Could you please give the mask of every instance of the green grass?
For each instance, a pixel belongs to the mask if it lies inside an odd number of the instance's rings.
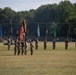
[[[68,50],[65,50],[64,47],[65,46],[63,42],[58,42],[56,45],[56,50],[52,50],[52,43],[48,42],[47,45],[47,50],[44,50],[43,47],[43,42],[39,42],[39,49],[37,50],[34,49],[34,53],[31,57],[29,47],[28,50],[27,55],[21,55],[17,56],[19,55],[14,56],[14,50],[13,52],[14,47],[12,46],[11,45],[11,50],[9,51],[7,50],[7,46],[5,46],[2,44],[0,44],[0,75],[76,75],[76,55],[75,44],[74,42],[70,42],[69,45],[69,46]]]

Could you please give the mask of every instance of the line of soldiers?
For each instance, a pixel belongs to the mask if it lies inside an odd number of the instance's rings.
[[[66,38],[65,41],[65,48],[67,51],[68,47],[68,38]],[[53,39],[53,51],[56,47],[56,39]]]
[[[45,36],[44,41],[44,50],[46,50],[47,46],[47,38]],[[37,51],[38,47],[38,36],[35,40],[35,48]],[[53,49],[55,49],[56,45],[56,40],[54,38],[53,43]]]
[[[15,54],[20,55],[20,51],[23,56],[23,54],[26,55],[27,53],[27,46],[28,46],[26,41],[22,40],[19,39],[21,38],[17,38],[15,41],[14,46],[14,55],[17,55]],[[34,47],[32,42],[33,42],[31,39],[30,43],[30,47],[31,55],[33,55],[33,49]]]
[[[47,38],[45,36],[44,41],[44,50],[46,50],[47,46]],[[56,46],[56,39],[54,37],[53,42],[53,50],[55,50]],[[69,38],[65,39],[65,48],[67,51],[68,47],[68,39]],[[36,38],[35,41],[35,49],[38,49],[38,38]]]
[[[26,41],[22,40],[21,42],[20,38],[16,38],[14,42],[14,55],[17,55],[15,54],[20,55],[20,52],[23,56],[23,54],[26,55],[27,53],[27,46],[28,46]],[[32,56],[33,54],[33,48],[34,48],[33,44],[33,40],[30,40],[30,51]],[[47,38],[44,38],[44,50],[46,50],[47,46]],[[37,51],[38,47],[38,38],[36,38],[35,41],[35,48]],[[67,51],[68,47],[68,39],[65,39],[65,48]],[[57,48],[56,47],[56,39],[53,39],[53,49]],[[10,50],[10,48],[11,42],[10,44],[11,40],[10,39],[6,40],[8,41],[8,50]]]
[[[38,36],[35,40],[35,48],[37,51],[38,47]],[[44,50],[46,50],[47,44],[47,40],[48,39],[44,38]]]
[[[20,48],[22,51],[21,52],[22,56],[24,52],[25,56],[27,52],[26,48],[27,49],[26,45],[27,47],[26,43],[27,42],[21,41],[20,42],[20,38],[16,38],[14,44],[14,55],[16,55],[16,52],[19,56],[20,54]]]

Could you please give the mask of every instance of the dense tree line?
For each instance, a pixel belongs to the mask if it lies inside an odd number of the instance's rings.
[[[23,19],[26,19],[27,23],[27,28],[29,37],[30,36],[36,36],[37,34],[37,27],[39,23],[41,34],[42,37],[43,35],[44,37],[46,26],[48,30],[48,34],[49,36],[52,35],[53,29],[53,23],[54,21],[57,25],[57,36],[64,36],[64,37],[68,35],[68,36],[72,37],[76,37],[76,3],[74,3],[74,4],[69,1],[65,1],[67,0],[63,1],[62,1],[58,4],[51,4],[43,5],[36,9],[37,10],[32,9],[28,11],[23,11],[17,12],[8,7],[3,8],[5,9],[0,8],[0,25],[2,25],[3,31],[3,35],[5,36],[10,35],[11,25],[12,23],[13,33],[14,37],[16,35],[16,31],[19,30],[22,24]]]

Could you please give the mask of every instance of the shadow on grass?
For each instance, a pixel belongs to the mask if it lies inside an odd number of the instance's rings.
[[[14,55],[10,54],[6,55],[7,54],[1,54],[0,56],[16,56],[13,54]]]

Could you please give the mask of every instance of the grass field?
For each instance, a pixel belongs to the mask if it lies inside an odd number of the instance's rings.
[[[14,47],[12,46],[11,45],[11,50],[9,51],[8,52],[6,44],[5,47],[1,42],[0,45],[0,75],[76,75],[76,55],[75,44],[74,42],[70,42],[69,45],[69,46],[68,50],[63,49],[65,48],[64,42],[58,42],[56,45],[56,50],[53,50],[52,47],[52,43],[48,42],[47,45],[47,50],[44,50],[43,47],[43,42],[39,42],[39,49],[37,50],[34,49],[34,53],[31,57],[29,47],[28,50],[27,55],[21,55],[17,56],[19,55],[14,56],[14,49],[13,51]]]

